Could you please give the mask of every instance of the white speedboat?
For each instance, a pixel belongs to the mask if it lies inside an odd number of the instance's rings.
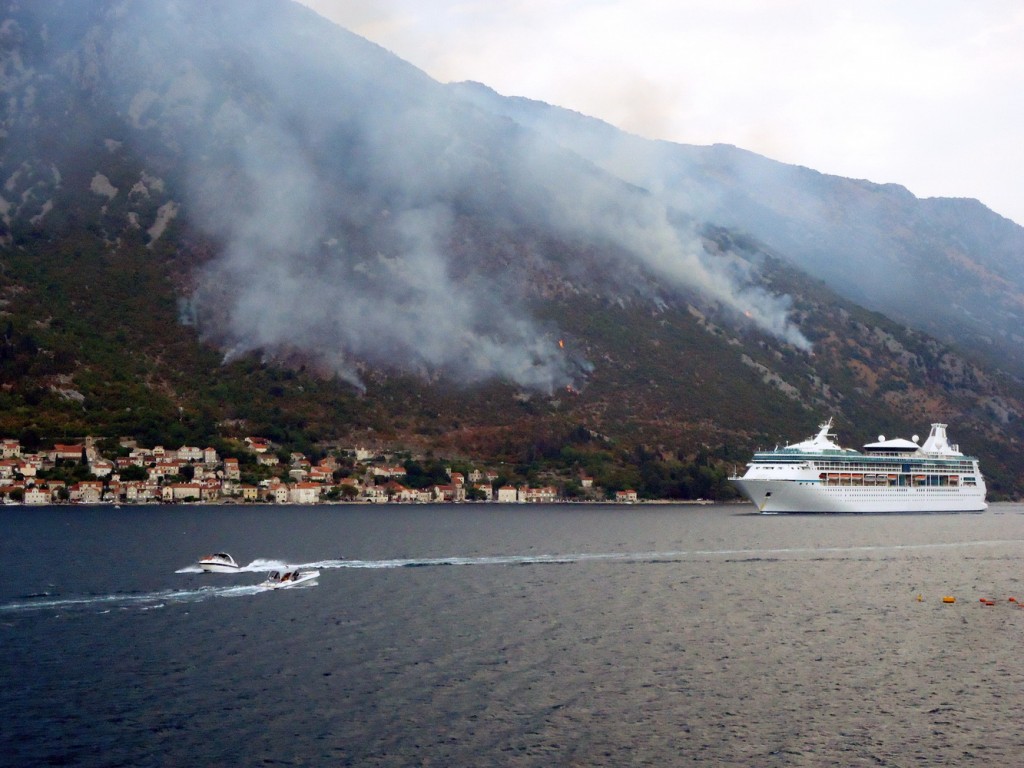
[[[198,560],[197,564],[200,569],[206,572],[225,573],[239,572],[240,567],[235,561],[230,554],[221,552],[205,556]]]
[[[319,570],[306,568],[294,568],[293,570],[281,571],[271,571],[267,579],[259,585],[269,589],[278,589],[295,587],[302,584],[311,583],[320,576]]]

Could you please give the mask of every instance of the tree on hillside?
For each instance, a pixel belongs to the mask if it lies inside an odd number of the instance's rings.
[[[122,481],[130,482],[146,480],[148,477],[148,471],[143,467],[135,465],[131,465],[124,468],[119,471],[120,477]]]

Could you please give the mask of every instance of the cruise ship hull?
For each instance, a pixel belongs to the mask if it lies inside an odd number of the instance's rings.
[[[944,512],[983,512],[987,507],[984,488],[948,487],[886,487],[830,486],[811,481],[768,479],[732,478],[730,482],[763,513],[921,513]]]

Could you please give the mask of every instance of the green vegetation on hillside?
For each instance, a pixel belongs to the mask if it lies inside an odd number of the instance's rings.
[[[574,496],[584,475],[609,492],[635,488],[642,498],[727,499],[735,495],[726,479],[755,449],[805,437],[824,416],[838,416],[840,436],[847,445],[881,432],[910,434],[941,418],[954,423],[950,433],[982,457],[995,497],[1018,495],[1013,453],[1001,450],[1006,438],[973,418],[980,395],[999,397],[1000,387],[952,349],[837,299],[822,285],[770,259],[762,266],[774,289],[794,296],[794,312],[815,348],[810,356],[743,327],[742,320],[716,317],[713,307],[667,306],[657,310],[644,301],[614,302],[586,294],[565,299],[533,297],[532,312],[561,331],[566,354],[593,366],[572,389],[545,395],[493,381],[471,387],[379,369],[365,371],[365,392],[298,358],[279,364],[254,353],[224,364],[221,352],[200,339],[195,328],[180,321],[179,307],[193,267],[213,246],[176,232],[149,248],[142,237],[117,237],[61,219],[58,226],[22,229],[0,253],[0,434],[19,438],[28,448],[90,435],[109,440],[126,435],[148,445],[212,445],[220,450],[247,435],[267,436],[285,450],[320,456],[332,445],[366,445],[423,456],[425,473],[440,460],[496,467],[509,482],[552,483]]]

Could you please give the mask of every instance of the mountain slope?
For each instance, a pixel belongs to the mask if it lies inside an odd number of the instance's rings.
[[[1019,332],[1024,311],[1024,228],[969,199],[917,199],[903,187],[830,176],[805,168],[787,165],[729,146],[700,147],[649,141],[620,132],[600,121],[532,100],[502,97],[481,84],[461,83],[451,88],[481,108],[509,118],[580,154],[615,176],[648,190],[666,203],[699,219],[746,232],[798,267],[825,281],[841,295],[928,333],[970,349],[1019,376],[1024,375],[1024,336]]]
[[[2,5],[2,107],[0,296],[8,326],[0,355],[0,430],[45,441],[86,432],[205,443],[259,432],[309,452],[325,442],[367,442],[503,462],[525,477],[552,466],[565,475],[603,465],[607,487],[635,483],[677,494],[715,493],[700,468],[714,465],[718,477],[756,446],[797,438],[832,413],[852,444],[885,433],[921,431],[932,420],[949,420],[953,437],[984,457],[996,493],[1016,494],[1019,399],[1015,380],[942,342],[860,308],[802,270],[787,245],[801,241],[802,219],[790,217],[788,241],[757,238],[758,219],[725,223],[684,198],[707,199],[712,170],[673,164],[674,185],[624,176],[586,148],[588,139],[553,141],[548,131],[475,101],[294,4],[277,0],[149,3],[113,1]],[[737,200],[757,197],[730,171]]]
[[[574,380],[577,366],[561,357],[522,305],[537,270],[563,273],[577,290],[658,301],[682,293],[698,293],[797,345],[807,342],[785,316],[786,302],[761,290],[741,262],[705,253],[693,225],[638,189],[510,122],[474,108],[399,60],[288,2],[202,4],[181,0],[170,3],[109,2],[87,6],[89,18],[71,23],[80,7],[70,3],[20,9],[7,27],[20,37],[10,69],[18,71],[7,122],[12,140],[3,162],[12,174],[28,161],[17,212],[20,220],[61,216],[70,205],[52,195],[90,190],[109,224],[109,238],[134,221],[152,221],[153,212],[128,210],[140,194],[164,193],[164,213],[186,207],[195,225],[220,245],[198,281],[193,308],[205,337],[236,351],[321,352],[316,340],[328,333],[341,342],[323,361],[357,384],[359,361],[440,369],[471,382],[497,374],[547,391]],[[60,152],[67,114],[89,113],[75,134],[82,151]],[[75,170],[80,159],[102,157],[101,146],[109,149],[100,168]],[[504,313],[490,312],[492,301],[501,301]]]

